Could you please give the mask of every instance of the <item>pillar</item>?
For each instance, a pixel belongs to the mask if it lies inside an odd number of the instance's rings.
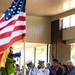
[[[58,59],[61,63],[64,63],[68,60],[70,60],[70,45],[65,44],[63,40],[62,39],[62,33],[63,29],[62,26],[63,26],[60,22],[60,20],[54,20],[56,21],[52,21],[51,24],[51,53],[52,59],[53,57]]]

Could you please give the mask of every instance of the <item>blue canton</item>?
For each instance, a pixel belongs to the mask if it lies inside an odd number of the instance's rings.
[[[6,10],[5,15],[5,19],[6,21],[10,19],[17,14],[19,14],[21,12],[25,12],[26,7],[25,9],[26,0],[14,0],[14,1],[8,9]]]

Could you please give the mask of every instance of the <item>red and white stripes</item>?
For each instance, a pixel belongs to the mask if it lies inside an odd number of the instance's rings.
[[[26,35],[26,14],[22,12],[21,13],[16,15],[9,20],[7,21],[6,22],[3,16],[0,20],[0,52],[5,50],[10,47],[13,43],[18,42],[18,41],[23,39]]]

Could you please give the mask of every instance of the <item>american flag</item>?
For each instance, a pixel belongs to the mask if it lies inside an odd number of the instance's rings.
[[[7,57],[7,56],[9,52],[10,51],[7,51],[12,44],[14,44],[14,43],[24,39],[26,35],[26,13],[25,8],[26,10],[25,6],[26,4],[26,0],[14,0],[10,6],[2,16],[0,19],[0,67],[2,65],[3,68],[4,66],[3,62],[1,65],[1,61],[5,61],[5,58],[3,58],[4,56]]]

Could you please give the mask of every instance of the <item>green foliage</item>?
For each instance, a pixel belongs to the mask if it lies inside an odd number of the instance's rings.
[[[36,56],[42,55],[41,56],[41,57],[45,56],[46,52],[46,46],[41,46],[43,47],[36,47]],[[32,55],[33,58],[34,54],[34,49],[33,47],[30,51],[30,52]]]
[[[46,49],[46,47],[44,46],[40,47],[37,47],[36,49],[37,55],[42,54],[44,54]]]
[[[75,50],[75,45],[71,45],[71,49],[72,51]]]
[[[34,48],[32,48],[31,50],[32,58],[34,55]]]
[[[75,55],[73,53],[72,58],[73,59],[75,59]]]
[[[75,45],[71,45],[71,59],[74,60],[75,58]]]
[[[37,47],[36,50],[36,55],[39,59],[39,56],[41,60],[42,59],[46,56],[46,46],[41,46],[43,47]]]

